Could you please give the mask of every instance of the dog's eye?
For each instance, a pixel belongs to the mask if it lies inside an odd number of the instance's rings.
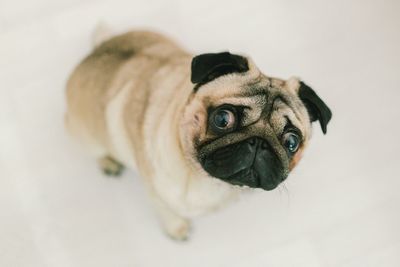
[[[231,109],[225,108],[219,108],[212,113],[210,117],[210,122],[213,129],[217,132],[224,132],[228,131],[233,130],[236,125],[236,118],[235,114]]]
[[[284,134],[283,139],[283,144],[287,150],[291,153],[295,153],[298,149],[300,144],[300,138],[296,133],[290,132],[288,132]]]

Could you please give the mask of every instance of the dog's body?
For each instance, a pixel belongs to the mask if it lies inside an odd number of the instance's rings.
[[[192,81],[202,79],[194,77],[193,70],[192,56],[164,37],[155,33],[136,31],[117,36],[100,44],[75,70],[71,76],[67,88],[68,109],[67,116],[67,125],[70,132],[90,148],[106,171],[118,172],[122,164],[137,169],[144,180],[157,208],[162,225],[168,234],[177,239],[184,239],[187,235],[190,218],[216,209],[236,197],[242,188],[212,176],[215,167],[207,163],[207,158],[199,159],[214,149],[208,144],[217,138],[206,131],[207,111],[204,102],[231,98],[235,92],[220,90],[220,95],[209,97],[207,91],[214,90],[212,86],[223,87],[227,83],[231,86],[253,83],[266,84],[272,88],[284,88],[293,95],[301,84],[296,78],[286,81],[271,78],[261,79],[262,75],[252,62],[248,60],[248,69],[245,76],[233,74],[223,75],[214,81],[206,80],[198,83],[198,92],[194,92]],[[296,120],[304,140],[298,154],[289,159],[279,156],[287,170],[293,168],[298,161],[310,135],[310,119],[305,107],[295,101],[290,105],[297,106],[295,114],[285,113],[287,117]],[[243,141],[244,137],[231,136],[229,143]],[[274,125],[282,124],[279,119],[275,119]],[[265,101],[259,98],[253,103]]]

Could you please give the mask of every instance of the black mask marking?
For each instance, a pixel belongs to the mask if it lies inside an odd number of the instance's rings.
[[[255,188],[261,188],[265,190],[271,190],[277,187],[286,177],[281,163],[278,157],[269,145],[266,140],[256,137],[255,137],[218,149],[200,161],[204,169],[212,176],[223,180],[229,183],[237,185],[246,185]]]

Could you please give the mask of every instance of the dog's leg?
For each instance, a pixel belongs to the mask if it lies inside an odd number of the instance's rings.
[[[152,195],[153,202],[155,205],[156,212],[159,219],[161,225],[165,233],[174,240],[183,241],[187,240],[189,235],[190,229],[190,220],[189,220],[178,215],[174,212],[157,196]]]
[[[119,162],[110,156],[104,156],[98,160],[98,162],[101,168],[106,175],[113,176],[120,176],[124,168],[124,166]]]

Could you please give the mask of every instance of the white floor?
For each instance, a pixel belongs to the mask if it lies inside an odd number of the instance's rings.
[[[400,119],[400,31],[400,1],[225,1],[205,0],[193,2],[181,0],[166,1],[72,0],[1,0],[0,5],[0,266],[273,266],[400,266]],[[142,185],[133,172],[127,171],[121,179],[110,179],[103,176],[92,159],[65,134],[63,126],[65,80],[74,66],[90,49],[90,32],[101,19],[120,31],[133,27],[143,27],[157,29],[170,35],[195,53],[227,50],[248,53],[267,74],[285,78],[296,74],[313,86],[332,108],[334,116],[325,137],[315,124],[314,138],[302,162],[286,183],[287,190],[281,188],[272,192],[258,192],[244,196],[240,201],[220,212],[195,220],[192,238],[187,243],[176,243],[168,239],[160,232]]]

